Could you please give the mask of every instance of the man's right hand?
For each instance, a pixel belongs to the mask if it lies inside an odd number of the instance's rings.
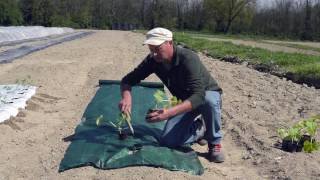
[[[129,99],[128,97],[122,98],[122,99],[119,103],[119,110],[122,112],[127,113],[131,113],[131,104],[132,106],[131,102],[132,104],[131,95]]]
[[[121,93],[122,99],[119,103],[119,110],[122,112],[131,114],[132,99],[131,94],[131,87],[129,85],[125,84],[121,84]]]

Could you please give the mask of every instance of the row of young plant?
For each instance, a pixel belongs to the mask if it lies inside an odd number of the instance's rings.
[[[287,128],[282,128],[278,129],[278,133],[279,135],[282,139],[282,149],[289,152],[299,152],[303,151],[309,153],[316,151],[320,149],[320,142],[317,142],[316,138],[317,136],[318,129],[320,126],[320,115],[316,115],[307,119],[304,119],[295,124],[291,127]]]

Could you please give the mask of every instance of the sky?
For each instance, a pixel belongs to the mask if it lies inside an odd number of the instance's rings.
[[[267,7],[265,6],[269,7],[273,5],[273,2],[275,2],[275,0],[257,0],[257,3],[258,7]],[[318,1],[316,0],[310,0],[311,3],[315,3],[320,1],[318,0]],[[304,0],[291,0],[297,2],[301,1],[302,3],[306,1]]]
[[[267,6],[267,7],[272,5],[272,4],[274,0],[257,0],[257,4],[259,7],[263,7]]]

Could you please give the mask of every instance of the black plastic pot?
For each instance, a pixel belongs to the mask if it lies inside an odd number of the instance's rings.
[[[152,113],[153,112],[160,110],[158,109],[148,109],[145,119],[148,120],[148,114]]]
[[[148,114],[159,110],[161,109],[148,109],[148,113],[147,111]]]
[[[303,144],[301,147],[300,143],[299,143],[296,141],[286,140],[282,140],[282,150],[289,152],[301,152],[302,150]]]
[[[303,148],[305,140],[306,141],[311,141],[311,137],[308,135],[303,135],[299,141],[300,142],[294,141],[293,142],[290,140],[282,140],[282,148],[284,151],[291,152],[301,152]]]

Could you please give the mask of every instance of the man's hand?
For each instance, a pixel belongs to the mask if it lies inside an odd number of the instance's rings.
[[[123,98],[119,103],[119,109],[120,111],[128,114],[128,113],[131,114],[131,104],[132,106],[131,98]]]
[[[168,111],[169,110],[163,109],[159,110],[157,110],[153,111],[148,114],[147,113],[146,120],[147,122],[152,123],[158,122],[166,120],[170,117],[170,115]]]
[[[122,99],[119,103],[119,109],[120,111],[125,113],[127,114],[131,114],[132,99],[131,94],[131,88],[130,86],[125,84],[121,84],[121,91]]]
[[[165,109],[157,110],[147,114],[146,119],[146,121],[150,123],[159,122],[164,120],[168,120],[171,117],[178,115],[178,114],[188,112],[192,110],[192,105],[190,101],[188,100],[186,100],[182,102],[182,103],[168,109]]]

